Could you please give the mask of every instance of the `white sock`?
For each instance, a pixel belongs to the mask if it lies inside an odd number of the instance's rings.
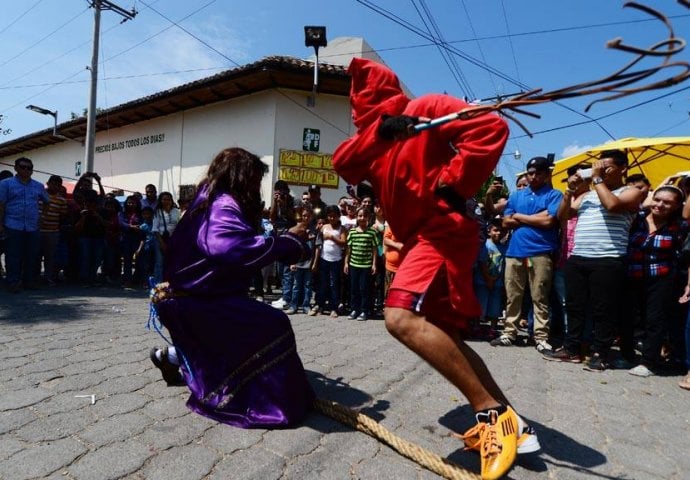
[[[176,365],[180,365],[180,362],[177,355],[175,347],[172,346],[168,348],[168,359],[172,364]]]
[[[172,347],[168,347],[168,353],[167,358],[169,362],[175,365],[180,365],[180,362],[176,353],[176,351],[175,347],[170,346]],[[160,361],[162,360],[163,353],[163,349],[158,349],[155,354],[156,358]]]

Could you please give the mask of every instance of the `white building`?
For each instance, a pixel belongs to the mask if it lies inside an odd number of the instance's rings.
[[[329,205],[345,194],[345,183],[331,170],[331,155],[338,144],[353,133],[348,95],[350,82],[345,66],[354,55],[381,60],[361,38],[333,39],[330,46],[320,50],[319,89],[314,107],[308,105],[313,83],[314,63],[294,58],[274,56],[120,105],[99,113],[97,118],[94,169],[102,178],[106,191],[118,189],[143,192],[146,184],[152,183],[161,191],[171,191],[176,198],[200,180],[213,156],[225,147],[240,146],[258,155],[271,167],[262,186],[263,198],[270,198],[273,183],[280,177],[289,182],[294,196],[298,198],[309,184],[321,184],[322,197]],[[20,155],[31,158],[35,166],[35,179],[44,183],[50,174],[60,175],[67,181],[74,181],[83,173],[85,116],[56,126],[60,136],[54,136],[52,127],[0,144],[0,167],[8,169]]]

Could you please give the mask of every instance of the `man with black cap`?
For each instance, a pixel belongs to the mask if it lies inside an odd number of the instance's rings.
[[[554,254],[559,250],[559,242],[557,212],[563,195],[551,186],[551,163],[546,157],[534,157],[527,163],[526,172],[529,187],[515,192],[510,195],[505,211],[503,226],[514,230],[506,253],[505,286],[507,295],[505,328],[503,334],[490,343],[494,346],[513,346],[517,340],[518,326],[525,289],[529,285],[534,311],[534,322],[533,333],[536,349],[541,353],[552,349],[548,342],[549,334],[549,299],[552,281]]]

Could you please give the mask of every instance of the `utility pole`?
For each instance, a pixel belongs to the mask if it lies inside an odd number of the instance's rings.
[[[134,7],[131,11],[127,11],[108,0],[88,0],[91,7],[94,8],[94,28],[92,57],[90,69],[91,77],[89,99],[89,104],[87,114],[87,127],[85,157],[85,163],[86,172],[94,172],[95,139],[98,67],[98,63],[100,32],[100,16],[101,10],[110,10],[115,12],[123,17],[122,22],[133,19],[137,13]]]

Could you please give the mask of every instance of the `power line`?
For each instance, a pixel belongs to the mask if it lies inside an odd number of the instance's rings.
[[[534,135],[561,130],[590,123],[594,123],[599,121],[639,107],[667,97],[690,89],[690,85],[676,90],[641,102],[595,118],[591,118],[587,121],[577,122],[530,133]],[[513,138],[524,138],[530,136],[526,134],[510,137]]]
[[[42,63],[36,67],[5,83],[0,86],[0,90],[10,84],[27,76],[28,75],[49,65],[70,53],[90,43],[91,43],[91,39],[86,41],[61,54],[60,55]],[[105,34],[115,28],[119,27],[122,23],[118,23],[103,32]]]
[[[61,81],[54,84],[36,94],[26,98],[6,109],[4,111],[10,110],[20,105],[24,105],[25,102],[42,94],[55,87],[63,84],[72,78],[85,71],[81,69],[80,70],[72,74]],[[173,24],[163,29],[157,33],[117,54],[104,60],[105,62],[117,57],[150,40],[156,36],[173,27]],[[213,0],[195,10],[178,21],[182,21],[192,16],[216,1],[217,0]]]
[[[235,66],[240,67],[241,65],[228,57],[218,50],[194,34],[166,16],[151,6],[146,4],[143,0],[141,0],[141,3],[147,6],[156,13],[195,39],[213,51],[227,59],[235,65]],[[208,5],[215,2],[217,0],[212,0]]]
[[[436,41],[435,45],[448,69],[465,96],[475,96],[471,93],[471,89],[465,77],[457,66],[457,64],[451,64],[452,57],[442,46],[444,42],[436,25],[430,20],[433,20],[429,17],[430,22],[434,27],[436,33],[435,37],[431,31],[431,28],[425,19],[423,14],[419,9],[414,0],[410,0],[412,4],[430,36]],[[428,17],[428,12],[425,8]]]
[[[168,30],[177,25],[175,22],[173,22],[165,17],[162,17],[171,22],[172,24],[166,27],[154,34],[137,43],[118,53],[112,56],[104,61],[108,61],[118,57],[149,41]],[[178,20],[177,22],[181,22],[187,19],[216,2],[216,0],[212,0]],[[148,8],[153,9],[150,5],[144,4]]]
[[[137,78],[185,73],[190,73],[204,71],[228,69],[226,65],[221,66],[193,69],[161,72],[156,72],[128,75],[124,75],[108,77],[103,77],[102,80],[116,80]],[[54,82],[5,87],[0,87],[0,90],[6,90],[30,88],[50,86],[73,84],[87,83],[87,80],[78,80],[76,81]]]
[[[12,21],[1,30],[0,29],[0,34],[4,33],[8,29],[15,24],[42,2],[44,0],[39,0],[21,14],[16,19]]]
[[[533,89],[519,81],[514,79],[495,68],[445,43],[444,47],[464,59],[478,67],[493,73],[497,76],[527,91]],[[355,0],[359,3],[390,19],[396,23],[424,38],[430,40],[426,34],[415,26],[410,24],[399,17],[367,0]],[[559,102],[553,102],[557,105],[590,120],[593,118],[588,115],[580,112]],[[610,132],[595,120],[592,121],[611,138],[615,138]]]
[[[11,61],[16,59],[20,57],[27,52],[44,41],[75,20],[86,12],[89,9],[87,8],[74,16],[66,22],[58,27],[54,30],[37,41],[14,56],[6,60],[2,63],[0,63],[0,67],[4,66]]]
[[[515,51],[514,46],[510,32],[510,28],[505,7],[504,0],[500,0],[504,22],[507,34],[508,40],[509,45],[515,68],[518,81],[521,81],[520,76],[516,55]]]
[[[89,39],[53,58],[47,61],[43,62],[36,67],[16,77],[1,85],[0,84],[0,89],[10,84],[27,76],[28,75],[49,65],[72,52],[86,45],[91,43],[92,39]],[[103,34],[107,34],[114,29],[120,27],[123,23],[119,22],[104,31]],[[155,0],[151,3],[156,3],[160,0]]]
[[[477,34],[467,8],[465,1],[461,0],[461,3],[466,17],[469,25],[472,32],[472,35],[475,41],[481,57],[485,64],[487,62],[481,44],[477,38]],[[493,76],[489,73],[489,78],[491,82],[494,89],[495,94],[497,95],[499,94],[498,89],[494,80]],[[477,98],[474,95],[473,98]]]
[[[301,104],[279,89],[274,90],[293,103],[342,133],[347,137],[350,136],[349,132],[344,131],[338,126],[318,114],[311,109]],[[204,45],[223,57],[230,62],[237,66],[241,66],[236,61],[199,38],[158,12],[154,8],[148,7],[170,22],[182,29],[183,31],[199,41]],[[146,3],[142,0],[142,3]]]
[[[682,121],[668,127],[653,134],[652,137],[656,137],[666,132],[674,129],[690,121],[690,118],[687,118],[683,120]]]

